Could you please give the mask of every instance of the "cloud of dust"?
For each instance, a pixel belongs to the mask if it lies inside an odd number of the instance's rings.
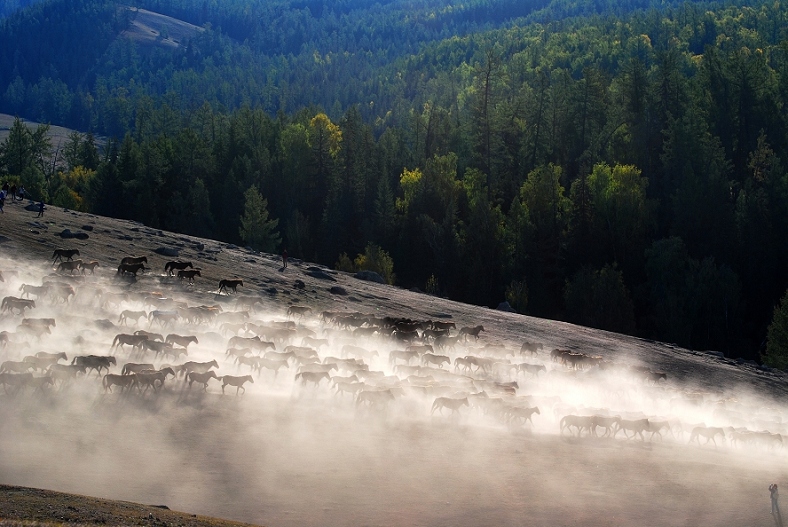
[[[0,315],[0,327],[9,340],[0,350],[0,361],[20,361],[39,352],[66,353],[69,365],[76,356],[111,355],[118,361],[108,371],[117,375],[126,363],[153,363],[156,368],[217,360],[217,376],[253,376],[236,397],[236,388],[211,378],[206,389],[169,376],[161,389],[105,391],[96,370],[40,387],[0,388],[0,483],[41,487],[151,504],[270,525],[402,524],[455,525],[550,523],[557,517],[594,524],[673,524],[693,518],[711,521],[748,519],[755,507],[750,496],[768,478],[785,477],[782,441],[788,418],[784,404],[739,386],[718,394],[660,379],[650,380],[647,365],[608,363],[576,368],[551,356],[554,345],[544,340],[536,353],[521,352],[521,342],[499,342],[489,332],[440,347],[436,341],[406,342],[366,329],[351,329],[315,312],[287,316],[287,306],[259,297],[194,292],[163,275],[143,278],[133,286],[116,281],[112,270],[78,279],[53,275],[48,262],[0,259],[2,297],[22,297],[22,285],[53,284],[24,315],[9,311]],[[292,355],[279,371],[239,364],[228,351],[231,337],[253,338],[274,342],[276,352],[316,350],[321,365],[335,360],[338,365],[316,384],[298,372],[319,372],[321,367],[305,358],[300,366]],[[135,351],[129,345],[111,349],[115,336],[142,331],[198,337],[184,357]],[[190,322],[181,317],[167,325],[129,316],[125,324],[118,319],[122,311],[175,311],[202,305],[221,307],[221,315]],[[408,345],[427,344],[451,362],[430,366],[423,352],[407,360]],[[559,427],[566,416],[607,418],[608,427]],[[23,327],[23,318],[54,318],[57,325],[38,335]],[[67,302],[52,293],[62,282],[76,291]],[[237,354],[246,357],[275,357],[268,349]],[[625,428],[647,418],[650,426],[639,433]],[[712,426],[721,428],[721,434],[707,435]],[[247,310],[248,319],[232,315]]]

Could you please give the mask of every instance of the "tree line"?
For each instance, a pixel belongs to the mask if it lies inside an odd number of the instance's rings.
[[[158,94],[146,88],[153,63],[164,56],[139,59],[139,74],[124,72],[114,81],[97,74],[108,109],[96,103],[87,127],[112,137],[100,153],[92,136],[74,133],[63,150],[63,168],[47,164],[45,135],[18,123],[0,149],[0,169],[57,205],[141,221],[152,226],[244,244],[344,268],[382,261],[399,285],[491,307],[506,299],[517,311],[754,359],[765,350],[767,328],[786,285],[788,178],[781,162],[787,152],[788,53],[784,6],[766,3],[754,7],[681,5],[673,8],[519,25],[433,41],[411,55],[380,64],[374,75],[361,57],[311,57],[312,66],[292,55],[290,77],[254,88],[255,97],[222,105],[224,85],[244,78],[252,53],[210,30],[174,55],[185,68],[168,77],[183,88]],[[283,71],[272,57],[249,70]],[[125,42],[116,57],[134,57],[134,46]],[[343,102],[339,78],[355,99]],[[212,82],[212,89],[188,90]],[[252,84],[240,82],[242,94]]]

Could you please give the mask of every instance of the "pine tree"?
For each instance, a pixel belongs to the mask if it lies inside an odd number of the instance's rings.
[[[270,253],[276,251],[281,241],[280,236],[276,229],[280,220],[276,219],[269,219],[268,202],[255,187],[250,187],[244,194],[245,203],[243,216],[241,217],[240,236],[248,245],[257,250]]]

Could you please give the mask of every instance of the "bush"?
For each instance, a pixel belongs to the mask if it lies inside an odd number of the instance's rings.
[[[526,312],[528,301],[528,289],[525,281],[512,280],[508,286],[505,293],[505,297],[509,304],[517,313],[526,314]]]
[[[346,272],[353,273],[357,271],[353,262],[348,256],[347,253],[342,252],[339,256],[339,258],[334,267],[336,270]]]
[[[395,280],[395,275],[393,271],[393,260],[387,252],[375,244],[370,243],[366,246],[364,255],[359,254],[354,262],[356,271],[367,270],[376,272],[382,276],[388,285],[393,285]]]
[[[438,282],[436,277],[432,273],[426,282],[425,287],[425,292],[430,295],[435,296],[440,296],[440,290]]]

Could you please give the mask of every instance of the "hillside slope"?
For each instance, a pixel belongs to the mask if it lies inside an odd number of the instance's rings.
[[[41,222],[19,204],[8,204],[0,220],[3,227],[2,295],[18,295],[23,283],[37,284],[48,276],[53,248],[79,248],[83,260],[99,260],[96,274],[73,280],[78,295],[67,304],[40,299],[31,317],[55,317],[52,334],[31,340],[17,327],[22,316],[6,313],[0,323],[12,342],[0,352],[3,360],[20,360],[34,350],[116,356],[115,374],[126,361],[183,362],[111,347],[112,335],[139,329],[197,335],[200,341],[189,349],[188,360],[217,360],[221,375],[253,375],[244,393],[210,383],[206,392],[171,378],[158,391],[107,393],[94,372],[62,386],[0,394],[0,482],[145,503],[164,503],[174,509],[268,525],[406,524],[445,525],[532,525],[769,525],[767,484],[788,480],[784,450],[733,440],[687,444],[690,431],[701,422],[730,426],[737,420],[783,432],[785,375],[661,344],[552,321],[484,309],[374,283],[298,261],[282,270],[279,257],[153,229],[135,223],[50,208]],[[248,370],[225,352],[230,335],[217,324],[180,321],[171,326],[116,321],[121,309],[155,309],[127,295],[151,292],[195,306],[217,304],[229,313],[246,304],[256,325],[283,322],[289,305],[310,306],[313,314],[296,320],[299,333],[314,331],[331,342],[319,351],[322,359],[354,352],[353,344],[381,351],[364,360],[390,382],[398,374],[397,395],[391,405],[367,406],[327,387],[294,382],[295,365],[278,372]],[[451,321],[458,327],[484,325],[480,338],[440,352],[450,356],[450,367],[419,370],[408,378],[385,357],[403,345],[380,336],[361,337],[321,321],[315,314],[325,310]],[[561,416],[586,412],[655,417],[658,411],[673,423],[671,432],[628,439],[558,430]],[[529,402],[542,408],[532,422],[502,421],[498,413],[460,406],[459,413],[430,410],[437,396],[457,397],[473,383],[497,394],[495,382],[517,381],[516,397],[499,399],[504,406]],[[494,358],[499,364],[543,364],[547,371],[536,378],[504,369],[466,371],[463,377],[452,375],[463,356]],[[566,348],[612,361],[618,367],[606,373],[595,368],[578,371],[549,360],[552,348]],[[168,259],[157,249],[190,261],[202,271],[192,287],[162,273]],[[118,260],[128,255],[147,256],[149,270],[131,284],[114,276]],[[629,366],[646,365],[667,375],[657,386],[633,376]],[[217,294],[218,279],[242,278],[239,294]],[[524,340],[544,344],[537,356],[519,356]],[[88,239],[62,238],[63,229],[88,234]],[[364,378],[368,390],[382,386],[377,376]]]

